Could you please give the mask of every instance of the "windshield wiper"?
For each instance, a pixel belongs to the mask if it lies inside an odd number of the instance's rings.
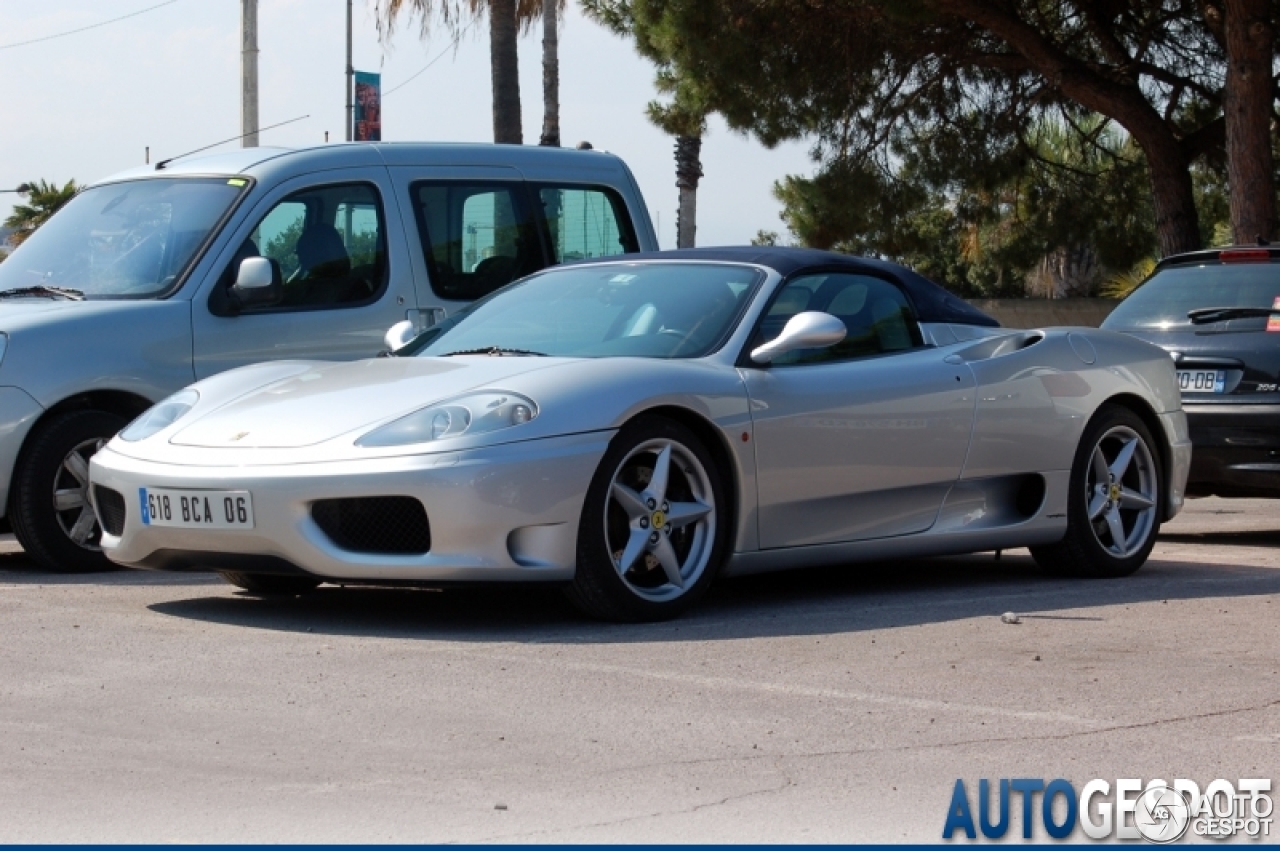
[[[1205,308],[1188,311],[1187,315],[1192,324],[1205,324],[1232,319],[1266,317],[1274,315],[1280,315],[1280,308],[1240,307],[1222,307],[1218,308]]]
[[[509,356],[533,356],[544,357],[548,355],[540,352],[494,346],[475,349],[455,351],[440,355],[444,357],[467,355],[483,355],[496,357]]]
[[[46,285],[29,286],[0,291],[0,299],[9,298],[39,297],[58,298],[75,301],[82,301],[85,297],[84,293],[77,289]]]

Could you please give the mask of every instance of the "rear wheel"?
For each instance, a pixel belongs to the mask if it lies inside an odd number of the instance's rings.
[[[706,592],[722,559],[728,532],[725,489],[709,451],[689,429],[666,418],[644,417],[626,425],[612,441],[588,489],[580,524],[575,577],[568,589],[569,598],[588,615],[608,620],[633,622],[661,620],[677,616]]]
[[[1165,486],[1156,446],[1147,427],[1137,415],[1121,406],[1107,405],[1101,408],[1086,428],[1073,463],[1068,501],[1068,528],[1064,539],[1056,544],[1031,548],[1032,555],[1041,566],[1059,574],[1098,577],[1117,577],[1133,573],[1145,563],[1153,547],[1160,525]]]
[[[102,554],[100,546],[101,530],[90,503],[89,478],[89,459],[126,424],[122,417],[102,411],[82,410],[60,414],[39,427],[24,450],[15,469],[10,517],[14,533],[29,557],[46,569],[61,572],[87,572],[119,569]]]
[[[286,576],[259,574],[251,574],[229,571],[219,571],[219,575],[227,582],[251,593],[263,596],[296,596],[310,592],[321,584],[321,580],[303,576]]]

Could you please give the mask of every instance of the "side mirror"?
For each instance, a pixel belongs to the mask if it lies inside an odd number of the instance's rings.
[[[818,311],[806,311],[793,316],[787,323],[778,337],[752,351],[750,357],[752,361],[759,363],[768,363],[780,356],[789,352],[800,349],[829,347],[843,340],[847,332],[844,322],[832,315]]]
[[[272,306],[279,303],[283,298],[283,285],[280,267],[276,261],[265,257],[251,257],[243,259],[239,267],[235,283],[229,288],[229,296],[237,311],[260,307]]]
[[[402,348],[419,335],[414,323],[410,320],[401,320],[389,328],[384,337],[384,344],[387,354],[393,354]]]

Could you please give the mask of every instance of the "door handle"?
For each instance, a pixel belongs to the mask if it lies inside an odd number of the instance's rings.
[[[443,307],[423,309],[410,309],[406,311],[406,319],[412,322],[416,333],[421,333],[427,329],[444,321],[446,317],[446,311]]]

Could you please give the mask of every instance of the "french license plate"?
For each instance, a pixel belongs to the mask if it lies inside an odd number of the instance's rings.
[[[234,529],[254,529],[252,499],[248,491],[217,491],[168,489],[139,487],[142,521],[144,525],[183,528]]]
[[[1177,377],[1182,393],[1225,393],[1225,370],[1177,370]]]

